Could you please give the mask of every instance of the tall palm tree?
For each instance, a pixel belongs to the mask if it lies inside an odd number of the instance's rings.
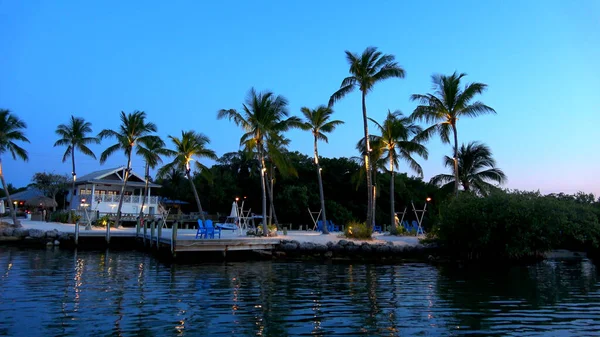
[[[428,123],[436,123],[423,131],[423,139],[430,137],[433,133],[438,133],[444,143],[450,143],[450,132],[452,132],[454,141],[453,154],[455,182],[454,193],[458,194],[459,179],[458,174],[458,150],[457,121],[462,117],[475,117],[489,113],[496,113],[495,110],[479,101],[472,102],[475,96],[482,93],[486,90],[487,85],[482,83],[467,83],[462,89],[460,85],[461,79],[467,75],[463,73],[457,74],[456,72],[449,76],[443,75],[433,75],[432,78],[434,93],[422,94],[413,94],[410,99],[422,103],[413,112],[413,118],[424,120]]]
[[[360,55],[345,50],[347,60],[350,66],[349,70],[350,76],[346,77],[342,82],[339,90],[334,93],[330,98],[328,107],[332,107],[334,103],[341,99],[351,92],[357,87],[361,91],[362,99],[362,110],[363,118],[364,138],[366,142],[366,150],[364,163],[366,172],[368,199],[367,223],[371,228],[374,224],[373,201],[374,191],[372,183],[371,153],[371,149],[367,118],[366,95],[373,90],[375,84],[389,78],[402,78],[406,75],[404,69],[395,62],[395,56],[381,53],[374,47],[369,47]]]
[[[59,146],[67,146],[61,162],[65,162],[70,155],[72,162],[72,188],[70,194],[69,204],[72,209],[73,205],[73,199],[75,192],[76,173],[75,156],[75,150],[77,149],[82,153],[95,159],[96,157],[92,150],[87,146],[90,144],[99,144],[101,140],[97,137],[91,137],[87,135],[92,132],[92,124],[84,120],[83,118],[71,116],[68,124],[59,124],[55,132],[60,138],[55,142],[54,147]],[[71,220],[71,212],[69,212],[69,223]]]
[[[143,211],[147,195],[148,195],[148,189],[150,178],[150,169],[154,169],[155,167],[163,162],[161,156],[170,156],[175,155],[173,151],[165,148],[165,143],[160,137],[156,136],[154,137],[149,137],[138,143],[136,150],[136,153],[144,159],[145,163],[145,187],[140,210],[140,219],[142,219],[144,215],[144,211]]]
[[[300,108],[304,117],[302,129],[311,132],[314,138],[314,162],[316,167],[318,179],[322,215],[322,219],[324,224],[323,229],[323,234],[328,234],[326,212],[321,170],[318,152],[318,139],[328,143],[328,139],[325,133],[331,133],[339,125],[343,124],[344,122],[340,120],[330,120],[333,112],[332,108],[322,105],[313,110],[307,107]]]
[[[477,142],[471,142],[466,145],[463,143],[458,152],[458,164],[459,182],[465,191],[472,191],[481,195],[487,195],[489,191],[496,187],[488,181],[491,181],[500,184],[505,183],[507,178],[503,171],[497,167],[490,148],[484,144]],[[432,177],[431,183],[437,185],[441,185],[443,190],[455,184],[455,175],[441,174]],[[444,163],[446,167],[454,168],[454,159],[445,155]]]
[[[287,177],[292,176],[296,177],[299,175],[289,159],[287,147],[291,141],[280,134],[273,136],[267,137],[266,148],[264,152],[266,154],[265,159],[268,168],[266,174],[267,190],[270,204],[269,209],[269,224],[270,226],[273,220],[277,225],[278,223],[274,205],[274,193],[275,173],[275,169],[277,169],[281,175]],[[293,118],[294,123],[297,121]]]
[[[18,227],[19,223],[16,217],[16,207],[13,203],[5,179],[2,166],[2,160],[1,156],[8,151],[15,160],[18,157],[24,161],[28,161],[28,152],[15,143],[14,141],[29,142],[28,138],[24,135],[24,130],[27,126],[25,122],[6,109],[0,109],[0,179],[9,204],[14,225]]]
[[[395,186],[394,179],[394,169],[399,167],[399,160],[401,159],[407,162],[410,168],[422,177],[423,172],[421,167],[412,156],[413,153],[427,159],[428,155],[427,149],[414,138],[422,132],[421,127],[413,124],[410,117],[406,117],[399,111],[394,112],[388,111],[388,114],[382,125],[373,119],[369,118],[376,126],[381,134],[380,136],[375,136],[374,141],[380,144],[382,151],[382,155],[389,163],[390,181],[391,225],[395,225],[395,211],[394,190]]]
[[[372,174],[372,189],[373,193],[371,195],[371,211],[373,215],[373,224],[376,220],[376,202],[379,191],[378,176],[378,172],[386,170],[386,161],[383,156],[384,149],[382,143],[378,141],[375,136],[371,135],[369,136],[370,150],[371,148],[370,154]],[[361,155],[360,157],[354,156],[350,158],[357,163],[362,167],[352,176],[352,180],[356,185],[356,189],[360,186],[366,175],[365,160],[367,152],[365,138],[361,138],[355,147]]]
[[[289,117],[287,109],[288,101],[282,96],[276,96],[271,92],[267,91],[262,93],[257,93],[253,87],[249,92],[246,101],[240,112],[234,109],[223,109],[218,112],[217,118],[220,119],[226,118],[243,128],[245,132],[240,139],[240,145],[245,147],[247,151],[255,152],[260,163],[261,169],[262,206],[263,228],[263,234],[267,234],[266,226],[267,214],[266,184],[265,177],[267,169],[265,163],[267,140],[268,137],[276,137],[293,126],[298,122],[297,118]]]
[[[175,149],[172,153],[174,160],[160,169],[158,173],[158,177],[165,177],[175,169],[183,169],[188,180],[195,198],[200,215],[203,221],[206,221],[197,190],[191,175],[191,162],[195,160],[196,169],[206,172],[207,168],[203,164],[198,161],[198,158],[207,158],[216,160],[217,156],[213,150],[206,148],[211,141],[206,135],[192,131],[181,131],[181,138],[168,135],[174,145]]]
[[[131,158],[134,148],[138,142],[144,142],[149,138],[156,137],[152,134],[157,131],[157,126],[153,123],[146,121],[147,114],[142,111],[135,111],[132,113],[126,114],[122,111],[120,115],[121,124],[118,130],[106,129],[102,130],[99,134],[100,139],[111,138],[116,138],[117,143],[110,146],[102,152],[99,163],[103,164],[109,156],[119,150],[123,150],[127,160],[127,165],[124,174],[124,180],[119,198],[119,202],[117,210],[117,217],[114,226],[119,227],[120,223],[122,206],[124,198],[124,193],[129,176],[131,173]]]

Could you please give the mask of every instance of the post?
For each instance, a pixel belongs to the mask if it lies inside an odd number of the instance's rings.
[[[142,219],[140,216],[136,222],[136,239],[139,235],[140,231],[140,223],[142,220]]]
[[[145,247],[146,245],[146,241],[147,231],[147,227],[145,223],[141,224],[143,225],[143,243]]]
[[[152,247],[152,243],[154,238],[155,230],[155,221],[153,221],[151,222],[150,237],[150,247]]]
[[[107,221],[106,234],[106,243],[109,244],[110,242],[110,218],[108,222]]]
[[[171,245],[171,252],[174,256],[175,252],[175,248],[177,237],[178,222],[176,220],[173,224],[172,228]]]
[[[79,222],[76,222],[75,225],[75,245],[78,246],[79,230]]]
[[[159,245],[162,234],[162,224],[160,224],[160,221],[158,221],[157,232],[156,247],[159,248]]]

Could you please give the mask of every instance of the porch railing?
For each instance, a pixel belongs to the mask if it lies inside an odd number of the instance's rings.
[[[120,195],[105,195],[107,194],[99,195],[95,195],[91,200],[91,194],[84,194],[78,196],[80,201],[86,199],[86,203],[92,203],[105,202],[116,203],[120,202]],[[129,203],[140,204],[142,201],[142,197],[137,195],[127,195],[123,197],[123,203]],[[158,196],[151,196],[146,198],[146,204],[158,204]]]

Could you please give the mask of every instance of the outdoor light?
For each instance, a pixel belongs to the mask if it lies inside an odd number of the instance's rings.
[[[237,197],[235,198],[236,202],[239,201],[239,197]]]
[[[430,202],[432,199],[429,197],[427,197],[426,200],[428,202]]]

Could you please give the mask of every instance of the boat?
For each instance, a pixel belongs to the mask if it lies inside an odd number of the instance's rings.
[[[223,230],[230,230],[234,231],[239,229],[239,219],[237,203],[233,201],[231,212],[224,222],[215,224],[215,227],[219,228]]]

